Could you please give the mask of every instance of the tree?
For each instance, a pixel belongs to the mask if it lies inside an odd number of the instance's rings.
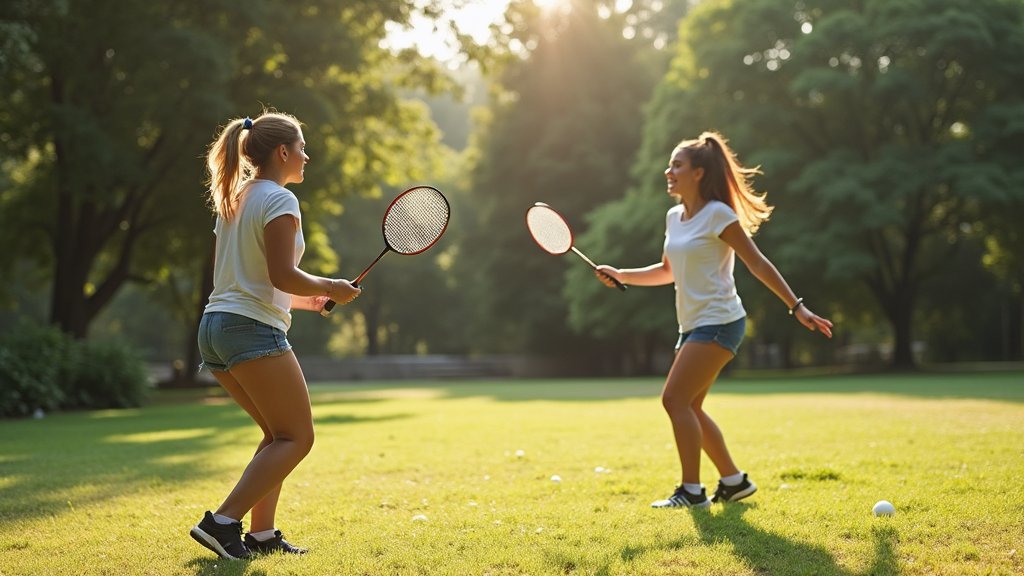
[[[571,354],[597,350],[594,339],[572,333],[566,324],[567,306],[560,293],[566,267],[581,263],[545,257],[533,243],[524,227],[524,212],[534,201],[545,200],[564,213],[579,230],[583,227],[582,214],[621,193],[628,180],[628,172],[640,135],[641,110],[657,77],[657,58],[651,45],[623,38],[621,21],[599,16],[596,3],[577,2],[569,12],[545,15],[512,8],[513,36],[529,49],[510,63],[501,80],[503,90],[492,99],[491,122],[479,143],[479,162],[472,174],[472,197],[466,208],[465,235],[457,264],[461,281],[471,287],[469,307],[475,320],[471,331],[476,351],[511,351]]]
[[[921,291],[941,279],[972,226],[1022,198],[1020,171],[1002,143],[1020,136],[1024,112],[1018,89],[1024,78],[1024,6],[1019,2],[988,0],[966,3],[953,0],[917,0],[909,2],[814,0],[793,5],[767,0],[708,1],[699,5],[684,23],[676,59],[661,88],[668,94],[656,105],[650,108],[649,127],[668,116],[694,134],[705,128],[719,129],[729,137],[747,163],[762,165],[766,175],[757,181],[779,209],[761,237],[787,276],[819,273],[826,282],[849,285],[839,299],[848,302],[847,316],[858,315],[852,296],[859,296],[861,309],[872,300],[893,329],[894,366],[913,367],[913,325]],[[664,156],[665,149],[645,151]]]
[[[170,268],[183,269],[203,260],[209,252],[211,223],[204,202],[202,154],[217,125],[232,117],[258,114],[263,103],[294,113],[307,123],[306,138],[313,156],[301,197],[309,215],[310,261],[330,270],[335,256],[320,242],[320,219],[337,213],[346,190],[374,190],[403,178],[390,157],[411,153],[420,142],[406,136],[427,119],[395,98],[396,90],[412,80],[440,90],[445,81],[435,66],[406,54],[394,58],[379,45],[385,22],[408,19],[408,5],[370,0],[340,3],[314,0],[296,8],[273,2],[147,3],[124,5],[89,0],[78,2],[12,2],[2,8],[5,53],[0,72],[5,89],[0,94],[0,132],[0,156],[13,185],[0,200],[1,235],[18,257],[29,257],[52,270],[51,322],[77,337],[85,337],[89,324],[128,280],[153,282]]]

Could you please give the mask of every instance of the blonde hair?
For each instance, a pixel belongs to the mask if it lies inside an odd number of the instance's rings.
[[[252,178],[257,169],[267,162],[276,148],[282,144],[292,144],[300,139],[301,124],[294,116],[284,113],[264,110],[255,120],[244,118],[234,119],[225,126],[209,148],[206,160],[208,173],[207,185],[210,191],[210,203],[215,213],[225,220],[231,220],[241,198],[242,185]]]
[[[749,236],[755,234],[760,226],[769,219],[773,207],[766,203],[765,194],[756,192],[751,181],[754,175],[762,174],[760,167],[747,168],[738,163],[735,153],[728,147],[726,138],[716,132],[703,132],[698,139],[682,141],[675,150],[683,150],[692,168],[704,168],[704,175],[699,182],[699,191],[704,201],[717,200],[729,205],[738,215],[741,226]]]

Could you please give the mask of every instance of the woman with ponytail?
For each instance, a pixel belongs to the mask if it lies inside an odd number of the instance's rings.
[[[614,285],[602,275],[609,275],[624,284],[654,286],[675,283],[679,335],[675,356],[662,393],[662,403],[671,420],[681,468],[681,482],[669,498],[652,502],[652,508],[707,507],[716,501],[735,501],[748,497],[758,488],[733,462],[720,429],[702,407],[706,395],[723,367],[735,357],[745,332],[746,313],[737,293],[733,273],[737,254],[753,275],[780,298],[792,316],[810,331],[818,331],[831,339],[832,322],[815,314],[802,303],[772,263],[760,251],[751,238],[773,211],[761,194],[754,192],[750,180],[759,170],[741,167],[722,135],[708,131],[695,140],[682,141],[672,152],[666,171],[667,193],[679,202],[667,212],[665,245],[661,261],[643,268],[625,269],[599,265],[596,276],[609,286]],[[710,501],[700,480],[701,451],[703,447],[721,477]]]
[[[256,119],[236,119],[229,123],[210,146],[207,158],[211,204],[216,215],[214,285],[200,325],[198,342],[204,365],[233,398],[263,430],[263,437],[237,484],[214,514],[210,511],[189,533],[196,541],[226,559],[243,559],[254,553],[279,552],[301,554],[306,551],[288,543],[276,527],[275,515],[282,482],[312,448],[314,437],[310,403],[303,374],[286,336],[293,309],[320,311],[329,298],[343,305],[357,297],[360,291],[345,280],[310,275],[298,267],[304,248],[299,201],[286,185],[303,182],[307,157],[300,122],[291,115],[266,111]],[[241,519],[251,511],[250,530],[243,538]]]

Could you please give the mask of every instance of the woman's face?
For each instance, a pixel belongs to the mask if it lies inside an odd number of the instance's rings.
[[[285,173],[288,181],[292,183],[301,183],[304,179],[304,168],[309,159],[305,152],[305,141],[301,130],[299,130],[299,139],[286,147],[287,157],[285,160]]]
[[[671,155],[668,167],[664,172],[667,182],[667,194],[679,198],[696,191],[703,171],[693,169],[684,148],[676,148]]]

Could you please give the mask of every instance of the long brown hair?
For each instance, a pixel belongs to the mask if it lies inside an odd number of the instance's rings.
[[[239,203],[242,185],[252,178],[257,169],[268,161],[273,151],[281,144],[292,144],[300,139],[301,124],[294,116],[284,113],[266,110],[255,119],[241,118],[232,120],[225,126],[209,148],[207,157],[208,181],[211,205],[216,214],[225,220],[231,220]]]
[[[756,192],[751,181],[754,175],[762,174],[759,167],[747,168],[742,166],[722,135],[716,132],[703,132],[698,139],[682,141],[675,150],[683,150],[692,168],[704,168],[704,175],[699,184],[699,190],[703,201],[717,200],[729,205],[737,214],[741,225],[748,235],[753,235],[763,223],[769,219],[773,207],[766,203],[765,194]]]

